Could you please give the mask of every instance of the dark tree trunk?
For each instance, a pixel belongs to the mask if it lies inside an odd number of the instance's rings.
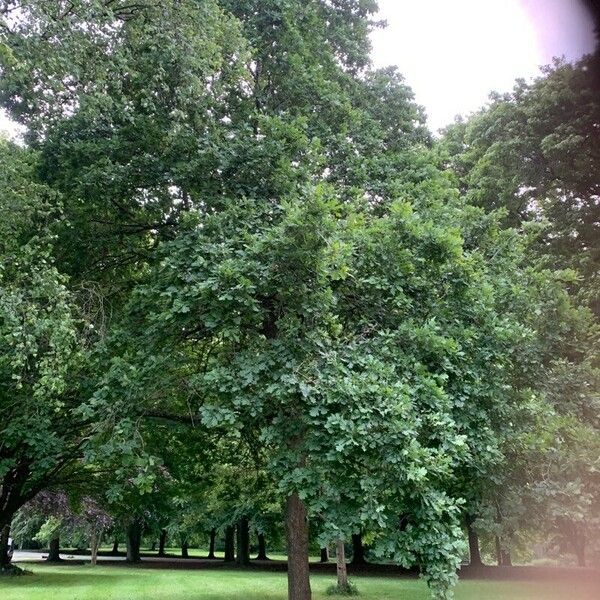
[[[473,526],[474,518],[472,517],[467,517],[466,522],[467,531],[468,535],[468,539],[470,559],[470,566],[477,567],[484,566],[481,558],[478,535]]]
[[[111,553],[113,555],[118,555],[119,550],[118,552],[119,543],[118,539],[115,539],[113,543],[113,547]]]
[[[238,521],[237,528],[237,556],[236,561],[239,566],[248,566],[250,563],[249,536],[249,523],[247,517],[243,517]]]
[[[359,534],[353,534],[352,538],[353,556],[351,561],[353,565],[362,565],[366,564],[365,554],[364,547],[362,541],[362,536],[359,532]]]
[[[181,557],[186,559],[189,558],[189,553],[188,549],[189,549],[188,541],[184,540],[181,544]]]
[[[258,553],[256,559],[259,560],[269,560],[266,553],[266,545],[264,533],[260,533],[257,535],[258,539]]]
[[[49,542],[49,553],[47,559],[48,562],[61,562],[60,553],[60,541],[59,534],[54,534]]]
[[[5,524],[4,526],[0,525],[0,573],[3,571],[8,569],[10,563],[8,555],[8,541],[10,534],[10,524]]]
[[[323,563],[328,563],[329,561],[329,549],[326,547],[320,549],[320,562]]]
[[[156,540],[153,540],[152,543],[151,547],[151,551],[155,551],[156,549]]]
[[[209,552],[207,558],[210,559],[215,559],[215,550],[216,534],[216,530],[214,527],[210,532]]]
[[[137,563],[141,562],[140,549],[142,530],[142,524],[139,519],[135,519],[127,526],[126,533],[126,538],[127,552],[126,561],[130,563]]]
[[[225,562],[233,562],[235,559],[235,531],[233,526],[227,526],[225,530],[225,554],[224,558]]]
[[[286,529],[288,564],[288,600],[311,600],[311,591],[309,573],[309,537],[307,513],[306,506],[296,492],[287,497],[286,506]]]
[[[167,537],[167,530],[165,529],[161,529],[159,540],[159,543],[158,556],[163,557],[165,556],[165,549]]]

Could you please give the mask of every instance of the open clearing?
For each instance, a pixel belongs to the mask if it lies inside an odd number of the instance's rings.
[[[118,566],[49,566],[48,565],[26,565],[34,574],[26,577],[4,578],[0,583],[0,599],[5,600],[230,600],[284,600],[286,596],[286,574],[257,571],[244,571],[232,569],[164,570]],[[598,600],[600,593],[598,581],[583,577],[577,581],[463,581],[458,584],[456,600]],[[426,585],[422,581],[406,578],[358,576],[352,578],[359,588],[362,600],[429,600]],[[315,600],[326,600],[326,588],[335,580],[330,574],[311,576]]]

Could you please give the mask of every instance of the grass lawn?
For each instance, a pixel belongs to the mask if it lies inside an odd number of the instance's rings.
[[[34,575],[0,579],[0,599],[5,600],[271,600],[286,600],[286,581],[284,573],[254,572],[221,569],[215,570],[165,570],[124,567],[59,566],[61,567],[30,565]],[[458,584],[456,600],[598,600],[600,596],[598,588],[589,583],[567,583],[549,582],[465,581]],[[429,598],[425,584],[419,580],[373,577],[356,577],[352,580],[359,586],[361,600],[425,600]],[[332,600],[324,592],[333,581],[332,575],[315,575],[312,579],[315,600]]]

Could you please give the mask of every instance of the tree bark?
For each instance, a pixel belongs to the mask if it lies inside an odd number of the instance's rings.
[[[159,540],[159,545],[158,556],[160,557],[164,557],[165,555],[165,550],[167,535],[167,530],[165,529],[161,529]]]
[[[351,561],[353,565],[365,565],[367,562],[365,558],[365,554],[364,547],[362,541],[362,537],[361,532],[357,534],[353,534],[352,536],[353,556]]]
[[[227,526],[225,530],[225,554],[224,558],[225,562],[233,562],[235,559],[235,531],[233,526]]]
[[[49,542],[49,553],[47,558],[47,562],[61,562],[60,553],[60,538],[58,533],[54,533]]]
[[[323,563],[328,563],[329,561],[329,551],[328,547],[325,547],[320,549],[320,562]]]
[[[91,564],[95,566],[97,563],[97,559],[99,546],[101,542],[103,532],[102,530],[98,531],[94,529],[92,532],[90,543],[91,559]]]
[[[113,547],[111,553],[113,555],[118,555],[119,549],[118,551],[119,544],[119,540],[117,539],[115,539],[113,543]]]
[[[347,568],[345,557],[345,548],[343,540],[338,540],[336,544],[336,562],[337,580],[338,592],[346,592],[349,587],[348,583]]]
[[[189,545],[187,540],[183,540],[181,544],[181,557],[186,559],[189,558],[189,553],[188,548],[189,550]]]
[[[311,600],[311,592],[309,572],[309,537],[307,513],[306,506],[295,491],[286,499],[286,529],[288,564],[288,600]]]
[[[0,574],[3,570],[8,569],[10,562],[8,555],[8,541],[10,534],[10,524],[6,523],[8,524],[0,525]]]
[[[500,539],[498,535],[496,535],[495,538],[495,549],[497,565],[502,567],[502,551],[501,546]]]
[[[216,530],[214,527],[210,532],[209,552],[207,558],[210,559],[215,559],[215,550],[216,534]]]
[[[139,519],[136,518],[127,526],[126,535],[127,554],[126,561],[130,563],[137,563],[141,562],[140,549],[142,530],[142,524]]]
[[[248,566],[250,563],[249,536],[249,523],[247,517],[243,517],[238,521],[237,528],[237,556],[236,561],[239,566]]]
[[[258,539],[258,553],[256,559],[259,560],[269,560],[266,551],[266,545],[264,533],[260,533],[257,535]]]
[[[470,566],[477,567],[483,566],[483,564],[480,551],[478,534],[477,533],[472,525],[475,519],[472,517],[467,517],[466,524],[468,539],[470,559]]]

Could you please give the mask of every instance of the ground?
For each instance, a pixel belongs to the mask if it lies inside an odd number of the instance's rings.
[[[212,569],[205,567],[192,570],[151,568],[148,564],[138,568],[119,565],[105,566],[73,565],[50,566],[31,563],[22,565],[33,571],[33,575],[0,579],[0,599],[5,600],[246,600],[286,600],[286,581],[284,573],[220,568]],[[600,596],[600,585],[595,577],[572,578],[568,581],[461,581],[457,587],[456,600],[598,600]],[[425,584],[417,579],[393,577],[355,576],[353,580],[361,591],[360,600],[425,600],[429,598]],[[332,574],[319,574],[312,577],[314,600],[332,600],[324,592],[334,580]]]

